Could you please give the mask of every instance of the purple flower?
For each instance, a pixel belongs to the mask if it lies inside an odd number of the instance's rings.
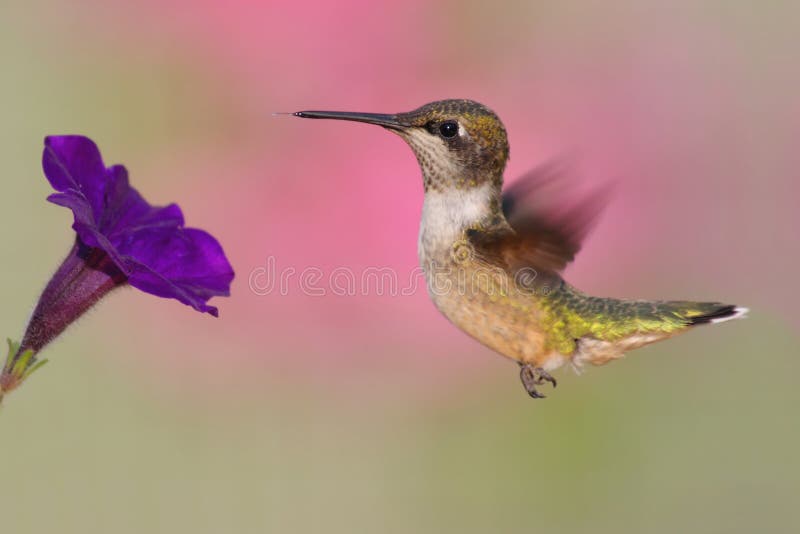
[[[69,208],[74,215],[75,244],[44,290],[27,327],[20,346],[10,342],[8,359],[0,377],[0,395],[15,388],[38,366],[36,354],[102,297],[115,288],[127,284],[159,297],[174,298],[198,311],[217,316],[217,308],[206,304],[212,296],[228,296],[234,273],[219,243],[209,234],[199,229],[185,228],[182,212],[176,204],[153,208],[129,183],[126,169],[119,164],[106,168],[94,141],[82,136],[51,136],[46,138],[42,161],[44,173],[56,192],[48,197],[49,202]]]

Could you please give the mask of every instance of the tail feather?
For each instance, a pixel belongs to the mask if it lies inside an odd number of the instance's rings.
[[[557,313],[544,314],[544,318],[556,318],[548,332],[555,349],[563,354],[571,354],[578,344],[582,359],[597,364],[620,357],[626,351],[680,334],[698,325],[717,323],[745,316],[748,310],[744,307],[716,302],[625,300],[588,296],[565,284],[561,291],[550,295],[550,309]]]
[[[744,317],[749,309],[740,306],[717,303],[697,303],[669,302],[664,305],[674,309],[673,313],[685,319],[688,325],[690,326],[723,322],[732,319]]]
[[[621,300],[605,299],[606,309],[610,310],[608,314],[609,337],[613,338],[642,333],[661,333],[668,336],[697,325],[721,322],[744,316],[748,310],[744,307],[716,302]],[[597,307],[600,303],[592,302]],[[589,297],[590,302],[595,298]]]
[[[600,365],[621,357],[626,352],[679,334],[699,325],[721,322],[745,316],[748,310],[744,307],[716,302],[624,300],[588,296],[565,284],[560,292],[550,296],[553,308],[558,311],[555,321],[548,332],[554,349],[562,354],[572,354],[571,363],[578,368],[585,362]],[[545,318],[553,316],[551,311]]]

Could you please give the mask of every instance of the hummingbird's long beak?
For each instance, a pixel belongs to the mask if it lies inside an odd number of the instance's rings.
[[[360,122],[377,125],[394,130],[404,130],[407,126],[401,123],[396,115],[386,114],[347,112],[327,111],[301,111],[293,113],[293,115],[301,118],[322,119],[330,119]]]

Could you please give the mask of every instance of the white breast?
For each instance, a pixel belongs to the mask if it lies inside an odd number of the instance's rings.
[[[423,204],[418,246],[418,250],[423,270],[430,258],[442,253],[448,254],[451,246],[463,235],[464,230],[474,225],[490,215],[491,200],[494,190],[491,184],[487,183],[477,187],[461,190],[431,191],[426,193]]]

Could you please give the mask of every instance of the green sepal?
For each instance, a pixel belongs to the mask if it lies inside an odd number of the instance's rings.
[[[26,370],[34,355],[33,350],[29,349],[22,353],[13,365],[11,372],[16,376],[22,377],[25,374]],[[9,348],[16,346],[16,350],[12,353],[8,356],[13,359],[13,355],[18,349],[19,345],[14,343],[10,343]]]
[[[21,381],[28,380],[26,379],[50,360],[44,359],[36,361],[26,370],[22,376]]]
[[[21,384],[34,372],[47,362],[47,360],[36,360],[35,353],[31,348],[19,353],[20,344],[7,338],[8,350],[7,357],[0,376],[0,400],[7,393],[17,388]]]

